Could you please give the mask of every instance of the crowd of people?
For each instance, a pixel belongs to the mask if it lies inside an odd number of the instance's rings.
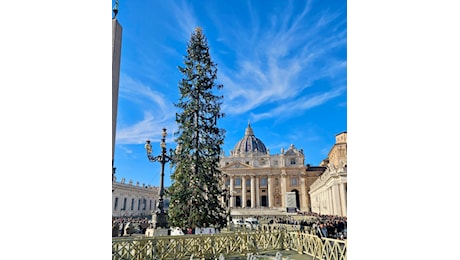
[[[311,226],[311,230],[313,230],[317,236],[324,238],[329,238],[340,239],[342,240],[347,238],[347,221],[346,217],[330,216],[325,216]]]
[[[347,237],[347,217],[331,215],[322,215],[315,213],[309,213],[305,218],[301,219],[290,216],[280,216],[276,217],[272,216],[252,216],[264,224],[281,224],[299,226],[299,230],[302,232],[307,232],[311,234],[314,234],[321,238],[346,239]],[[130,236],[136,233],[145,234],[147,228],[153,228],[152,223],[150,219],[139,217],[112,217],[112,237],[125,236]],[[190,229],[183,232],[187,234],[192,234],[192,230]]]
[[[112,237],[125,236],[130,236],[133,234],[137,233],[141,234],[145,234],[147,228],[152,226],[151,220],[146,219],[148,218],[134,217],[112,217]]]
[[[256,218],[262,223],[271,224],[280,224],[297,226],[301,232],[307,232],[311,234],[314,234],[322,238],[345,239],[347,238],[347,219],[346,217],[331,215],[322,215],[315,213],[309,213],[301,215],[306,217],[299,220],[299,217],[286,216],[278,217],[266,217],[268,216],[261,217],[253,216]]]
[[[315,213],[309,213],[308,216],[311,216],[307,219],[297,220],[287,220],[286,224],[296,225],[300,225],[300,231],[306,232],[317,235],[318,237],[325,238],[342,239],[346,239],[347,235],[347,217],[338,216],[332,215],[322,215]]]

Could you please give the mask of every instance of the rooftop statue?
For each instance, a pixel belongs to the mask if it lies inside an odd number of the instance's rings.
[[[118,13],[118,0],[116,0],[115,3],[115,4],[112,10],[114,14],[113,19],[116,19],[116,17]]]

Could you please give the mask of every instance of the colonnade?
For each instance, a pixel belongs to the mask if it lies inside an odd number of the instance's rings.
[[[346,182],[333,182],[328,185],[326,184],[316,190],[311,192],[310,196],[312,205],[312,211],[324,215],[328,215],[347,216],[346,186]]]
[[[229,187],[228,187],[230,194],[229,205],[232,209],[237,207],[237,198],[238,196],[241,202],[238,206],[242,208],[257,208],[261,207],[278,208],[285,208],[286,206],[285,195],[287,191],[288,187],[294,188],[298,191],[300,208],[308,208],[307,201],[304,194],[306,194],[305,189],[306,191],[305,179],[298,176],[300,185],[296,187],[290,187],[287,182],[289,178],[287,176],[284,170],[283,170],[281,175],[233,175],[229,176]],[[240,177],[240,185],[236,186],[236,179]],[[264,178],[266,181],[261,187],[261,183]],[[262,196],[265,196],[266,201],[262,201]],[[276,203],[275,201],[275,197],[280,198]],[[274,181],[276,177],[278,180]]]

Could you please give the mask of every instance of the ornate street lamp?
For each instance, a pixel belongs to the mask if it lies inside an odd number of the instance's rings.
[[[164,210],[163,195],[164,197],[164,169],[166,163],[172,160],[172,157],[166,155],[166,146],[165,139],[167,135],[166,128],[163,128],[162,137],[160,145],[161,149],[161,154],[157,156],[152,155],[153,150],[149,140],[146,141],[145,147],[147,154],[148,160],[151,162],[161,162],[161,175],[160,184],[159,197],[158,208],[155,213],[156,217],[156,220],[151,219],[154,224],[155,228],[167,228],[168,224]]]

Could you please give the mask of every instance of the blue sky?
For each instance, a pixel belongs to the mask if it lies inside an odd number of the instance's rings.
[[[178,84],[182,76],[176,67],[183,65],[183,58],[186,53],[186,45],[195,27],[200,26],[208,40],[211,57],[218,67],[217,82],[225,86],[220,93],[224,96],[222,110],[226,116],[219,121],[219,126],[226,130],[224,149],[226,156],[243,135],[249,121],[256,136],[263,141],[272,154],[280,152],[281,148],[287,149],[291,143],[305,152],[306,163],[317,165],[325,158],[335,142],[335,135],[347,130],[347,10],[346,1],[242,1],[193,1],[189,0],[169,1],[119,1],[118,19],[123,29],[117,128],[114,164],[117,178],[153,185],[160,185],[160,164],[148,162],[143,145],[147,139],[151,140],[155,156],[160,152],[159,144],[162,128],[167,127],[167,148],[176,147],[172,134],[176,129],[174,104],[179,100]],[[165,185],[170,186],[169,175],[173,172],[167,164],[165,174]]]
[[[176,67],[181,64],[189,37],[197,22],[209,39],[212,57],[219,65],[219,80],[223,83],[227,117],[220,122],[227,131],[225,148],[226,154],[242,136],[249,119],[257,136],[274,152],[292,143],[305,150],[307,163],[317,164],[324,158],[334,142],[334,135],[347,129],[349,133],[348,161],[353,173],[348,176],[349,190],[347,201],[349,219],[360,225],[353,225],[354,241],[362,246],[353,252],[353,259],[367,259],[381,243],[400,238],[393,251],[407,252],[407,258],[448,258],[456,253],[456,238],[432,241],[426,250],[403,250],[410,246],[417,248],[426,243],[425,235],[410,240],[384,232],[368,240],[368,227],[377,221],[384,225],[380,230],[391,230],[405,220],[415,224],[407,227],[411,233],[417,232],[426,218],[439,218],[440,208],[444,215],[457,216],[458,212],[451,201],[459,196],[458,182],[452,181],[453,163],[458,162],[458,153],[450,151],[459,145],[458,100],[460,47],[458,6],[452,1],[359,1],[314,1],[301,21],[296,23],[305,8],[303,2],[254,0],[250,8],[246,2],[228,1],[238,7],[214,6],[224,1],[194,1],[198,6],[177,1],[121,1],[119,19],[124,28],[118,138],[115,162],[118,177],[156,185],[159,181],[159,164],[147,162],[143,148],[144,138],[151,138],[156,153],[162,127],[173,128],[172,105],[177,99],[177,84],[180,78]],[[95,243],[86,243],[87,251],[100,252],[100,238],[108,234],[103,224],[111,217],[110,173],[108,169],[111,125],[111,10],[113,2],[92,1],[4,1],[0,18],[2,29],[1,67],[2,145],[2,181],[9,186],[3,189],[3,207],[17,214],[2,214],[6,221],[30,221],[30,212],[46,213],[34,215],[34,221],[46,222],[53,212],[67,217],[53,219],[56,225],[79,223],[101,235],[91,236]],[[4,249],[36,256],[50,239],[43,239],[30,245],[32,250],[24,251],[20,243],[11,243]],[[325,99],[315,106],[277,114],[285,104],[292,109],[322,95]],[[71,251],[78,256],[67,236],[54,251],[56,257]],[[30,193],[35,201],[46,202],[58,194],[66,203],[30,203],[25,207],[17,201],[30,201]],[[398,219],[382,213],[382,205],[391,205],[390,212],[398,212]],[[13,224],[4,231],[12,235],[21,234]],[[302,56],[302,47],[317,56]],[[288,92],[276,92],[275,86],[288,88]],[[426,162],[436,164],[436,176]],[[295,4],[292,8],[281,6],[282,2]],[[20,187],[20,193],[7,188]],[[342,6],[317,6],[322,3]],[[259,94],[249,99],[252,90]],[[169,135],[168,147],[174,146]],[[336,90],[339,94],[326,98]],[[341,36],[346,27],[347,37]],[[346,63],[346,69],[337,65]],[[271,117],[262,118],[264,112]]]

